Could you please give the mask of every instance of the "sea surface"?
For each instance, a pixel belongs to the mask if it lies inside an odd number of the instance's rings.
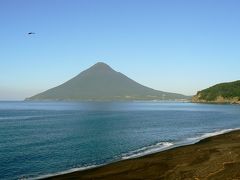
[[[66,102],[0,102],[0,179],[9,180],[13,179],[38,178],[89,168],[117,161],[124,159],[133,158],[181,145],[193,143],[204,138],[233,130],[240,127],[240,105],[214,105],[168,102],[84,102],[80,103]]]

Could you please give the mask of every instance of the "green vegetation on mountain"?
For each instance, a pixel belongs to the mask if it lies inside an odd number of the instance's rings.
[[[160,91],[155,90],[142,85],[132,80],[126,76],[119,72],[114,71],[111,67],[104,63],[99,62],[88,69],[84,71],[75,77],[59,86],[53,88],[29,98],[25,100],[67,100],[71,101],[92,100],[96,101],[113,100],[173,100],[188,99],[190,97],[179,94]]]
[[[199,102],[222,103],[240,103],[240,81],[234,81],[236,82],[223,83],[219,84],[198,92],[192,99],[193,102]]]

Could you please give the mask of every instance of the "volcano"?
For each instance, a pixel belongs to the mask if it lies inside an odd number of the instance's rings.
[[[160,91],[149,88],[140,84],[129,78],[123,74],[114,70],[108,65],[102,62],[99,62],[68,81],[58,86],[26,99],[27,100],[35,100],[39,101],[43,100],[56,101],[97,101],[120,100],[173,100],[188,99],[190,97],[179,94]]]

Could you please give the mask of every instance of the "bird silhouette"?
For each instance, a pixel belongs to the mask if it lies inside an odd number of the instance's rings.
[[[37,34],[35,32],[29,32],[28,35],[30,35]]]

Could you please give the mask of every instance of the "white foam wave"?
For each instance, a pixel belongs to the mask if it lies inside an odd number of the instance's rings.
[[[155,153],[163,150],[169,147],[174,145],[173,143],[167,142],[162,142],[152,145],[148,146],[132,151],[128,153],[122,154],[122,158],[121,158],[122,160],[135,158],[143,156],[149,154]]]
[[[82,171],[94,168],[101,166],[103,165],[89,165],[91,166],[86,166],[77,168],[73,168],[65,171],[63,171],[56,173],[48,174],[40,176],[33,178],[26,178],[29,180],[37,180],[44,179],[50,177],[61,175],[62,175],[75,172],[80,171]]]
[[[63,114],[59,115],[41,115],[37,116],[39,115],[34,116],[36,115],[30,116],[14,116],[0,117],[0,120],[26,120],[34,118],[44,118],[59,117],[64,115],[66,114]]]
[[[31,118],[33,116],[11,116],[13,117],[9,116],[11,117],[0,117],[0,120],[20,120],[28,118]]]
[[[187,139],[187,140],[192,141],[199,141],[206,138],[219,135],[222,134],[224,134],[235,130],[239,130],[240,128],[233,128],[231,129],[225,129],[212,132],[206,133],[196,137],[188,138]]]

